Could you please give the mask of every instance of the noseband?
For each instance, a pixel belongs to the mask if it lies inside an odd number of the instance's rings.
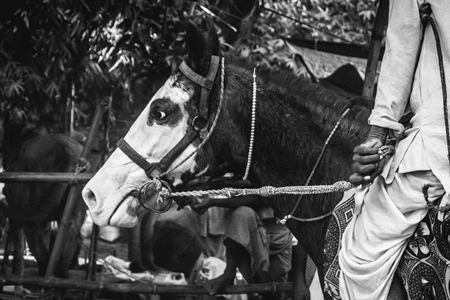
[[[220,57],[216,56],[211,56],[211,61],[207,75],[204,77],[194,71],[183,61],[179,67],[180,72],[184,74],[188,78],[195,83],[201,86],[201,94],[198,114],[194,117],[191,125],[187,132],[179,142],[158,162],[150,163],[133,149],[123,138],[117,143],[118,148],[135,163],[144,170],[147,177],[151,179],[158,179],[169,167],[174,161],[188,146],[198,136],[203,140],[208,132],[209,96],[213,86],[217,73],[219,67]],[[162,181],[163,185],[170,189],[171,188],[169,183]]]

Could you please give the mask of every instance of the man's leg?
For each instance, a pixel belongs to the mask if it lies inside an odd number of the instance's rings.
[[[208,281],[206,281],[204,287],[208,291],[210,295],[215,295],[220,293],[226,286],[234,284],[234,280],[236,276],[236,269],[246,265],[250,268],[250,256],[246,249],[242,246],[231,239],[227,239],[225,242],[226,254],[226,267],[224,273],[218,277]]]
[[[422,191],[423,184],[433,184],[429,191],[429,200],[434,201],[444,194],[443,187],[434,175],[427,171],[420,171],[402,174],[397,173],[392,183],[386,184],[383,177],[379,176],[370,187],[367,194],[357,194],[356,197],[364,196],[364,202],[361,207],[360,213],[355,215],[344,233],[342,248],[339,255],[339,262],[341,267],[340,286],[341,299],[386,299],[399,261],[406,245],[406,241],[414,232],[418,224],[426,214],[428,210]]]
[[[224,243],[226,248],[226,269],[224,274],[205,283],[205,287],[211,295],[219,294],[227,285],[232,284],[236,275],[236,268],[238,268],[248,283],[254,283],[254,274],[263,271],[268,271],[269,265],[269,245],[267,232],[263,224],[254,210],[248,207],[243,206],[236,208],[226,220],[226,227],[224,239]]]

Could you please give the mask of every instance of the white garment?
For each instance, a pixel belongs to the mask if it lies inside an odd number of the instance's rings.
[[[419,7],[425,0],[389,0],[390,8],[388,28],[386,36],[386,50],[382,63],[378,84],[375,106],[369,119],[369,124],[390,129],[390,135],[398,137],[404,134],[404,127],[398,121],[404,113],[410,111],[414,113],[411,123],[413,132],[420,132],[419,136],[403,140],[396,151],[396,155],[389,171],[394,173],[398,167],[403,168],[403,172],[423,170],[422,160],[426,160],[433,173],[438,177],[448,194],[450,191],[450,168],[447,156],[447,143],[445,129],[442,89],[435,37],[431,25],[427,25],[423,35],[423,27],[419,16]],[[446,0],[426,0],[431,6],[440,38],[446,79],[447,90],[450,90],[450,3]],[[442,206],[450,201],[448,195],[442,201]]]
[[[429,190],[429,200],[433,201],[445,194],[441,204],[449,203],[450,181],[450,169],[448,161],[442,98],[442,91],[435,40],[430,24],[426,27],[422,44],[422,26],[419,15],[419,6],[425,1],[421,0],[389,0],[390,10],[386,41],[386,50],[381,69],[374,109],[369,119],[369,124],[390,129],[390,134],[397,137],[406,136],[398,145],[394,157],[386,164],[383,172],[368,189],[360,189],[355,196],[357,208],[355,215],[344,233],[342,248],[338,256],[341,268],[340,281],[340,293],[343,300],[386,299],[389,291],[393,275],[406,245],[407,239],[412,235],[418,224],[428,212],[422,191],[423,184],[432,183],[436,186]],[[450,5],[449,0],[428,0],[433,11],[432,16],[436,21],[440,36],[446,75],[446,83],[450,88]],[[415,114],[411,121],[412,127],[406,131],[398,121],[404,113],[410,111]]]
[[[351,299],[356,300],[382,300],[387,298],[393,276],[406,244],[406,240],[414,233],[416,226],[425,216],[428,210],[421,188],[424,184],[434,184],[428,191],[430,201],[434,201],[443,195],[444,191],[437,178],[429,171],[416,172],[404,174],[396,173],[391,184],[386,184],[383,177],[379,176],[369,188],[356,190],[355,199],[356,205],[354,217],[343,234],[342,248],[339,254],[339,260],[341,269],[340,278],[340,295],[343,300]]]

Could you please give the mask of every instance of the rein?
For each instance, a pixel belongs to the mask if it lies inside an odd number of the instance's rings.
[[[278,223],[285,225],[288,219],[292,219],[297,221],[308,222],[320,220],[330,216],[333,212],[333,210],[323,215],[312,218],[300,218],[293,216],[298,208],[304,194],[297,189],[290,187],[282,191],[280,190],[275,191],[273,187],[265,187],[257,190],[253,189],[253,193],[266,197],[277,194],[289,194],[291,191],[294,194],[301,194],[290,214],[283,217]],[[253,93],[252,104],[251,127],[249,147],[246,169],[243,177],[243,181],[247,180],[251,164],[253,149],[256,118],[256,73],[254,68],[253,77]],[[308,186],[318,166],[329,143],[334,134],[338,128],[342,120],[350,110],[348,107],[341,116],[325,142],[320,154],[308,178],[304,187]],[[249,192],[247,188],[241,195],[245,195]],[[229,195],[231,197],[231,190],[225,190]],[[322,191],[326,194],[327,187]],[[272,190],[272,192],[268,194],[267,190]],[[346,185],[347,190],[351,188]]]
[[[436,47],[439,65],[440,76],[442,88],[444,118],[446,135],[447,145],[447,157],[450,164],[450,131],[448,111],[447,96],[447,91],[445,73],[441,46],[439,34],[435,21],[431,15],[432,11],[430,3],[423,3],[419,9],[420,18],[424,26],[423,36],[425,32],[425,26],[430,23],[435,37]],[[428,200],[428,190],[431,185],[423,185],[422,189],[425,201],[426,201],[429,208],[434,209],[440,212],[448,213],[450,210],[450,203],[444,206],[440,206],[434,204]],[[448,220],[447,217],[444,218]]]
[[[444,117],[446,134],[447,144],[447,157],[450,164],[450,129],[448,112],[447,99],[447,91],[445,73],[441,46],[440,39],[437,27],[435,21],[431,16],[432,11],[430,3],[424,3],[419,7],[420,18],[425,27],[429,21],[435,37],[437,54],[439,63],[439,67],[441,83],[442,87],[443,101]]]
[[[335,125],[324,144],[317,160],[306,182],[305,186],[309,186],[309,184],[319,164],[328,145],[335,132],[336,132],[341,123],[343,119],[347,114],[351,110],[348,107],[341,116],[337,123]],[[307,222],[320,220],[325,218],[329,216],[333,213],[333,210],[323,215],[317,217],[311,218],[303,218],[295,217],[294,214],[297,210],[300,203],[303,197],[303,194],[301,194],[296,203],[290,214],[286,215],[282,219],[278,221],[281,224],[286,224],[287,220],[292,219],[298,221]]]

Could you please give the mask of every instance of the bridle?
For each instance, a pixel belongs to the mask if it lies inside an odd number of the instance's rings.
[[[173,188],[169,182],[161,179],[169,167],[194,140],[196,138],[204,139],[208,133],[209,97],[219,68],[220,56],[211,56],[210,66],[206,78],[192,70],[183,60],[179,67],[180,72],[193,82],[201,86],[201,91],[198,115],[194,117],[191,125],[187,132],[179,142],[158,162],[150,163],[135,150],[122,138],[117,144],[118,148],[135,163],[144,170],[147,177],[152,180],[157,178],[167,189],[172,190]],[[139,197],[140,192],[137,193]]]

